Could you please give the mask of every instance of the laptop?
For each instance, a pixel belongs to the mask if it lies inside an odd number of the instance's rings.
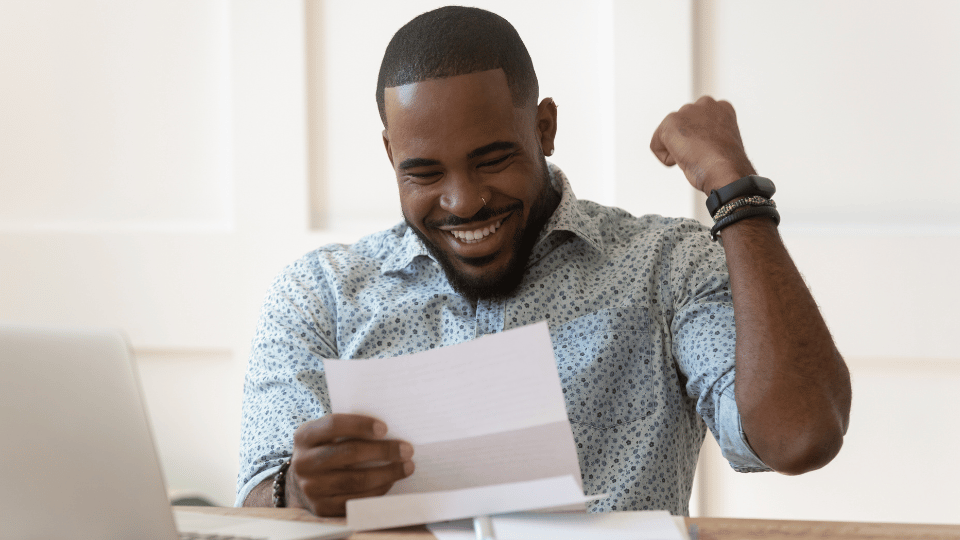
[[[115,331],[41,328],[0,324],[0,540],[72,538],[79,540],[203,538],[208,536],[284,540],[346,538],[351,530],[336,524],[200,514],[171,507],[148,421],[135,366],[123,335]]]

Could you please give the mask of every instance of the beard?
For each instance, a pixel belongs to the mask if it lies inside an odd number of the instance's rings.
[[[513,253],[505,268],[497,272],[475,277],[459,272],[448,255],[405,217],[408,226],[414,231],[431,254],[439,263],[454,290],[474,302],[481,299],[497,299],[509,297],[519,286],[525,273],[528,260],[541,231],[559,204],[561,196],[552,186],[546,160],[541,156],[541,189],[533,205],[529,210],[529,216],[524,226],[517,229],[512,240]],[[517,211],[521,219],[526,217],[521,201],[507,207],[495,210],[484,207],[473,217],[461,222],[474,221],[483,221],[509,211]],[[463,263],[479,267],[491,262],[497,255],[493,255],[471,259],[458,259]]]

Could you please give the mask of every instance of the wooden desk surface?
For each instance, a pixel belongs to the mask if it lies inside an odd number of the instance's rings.
[[[798,540],[809,539],[845,540],[892,540],[896,539],[939,540],[960,540],[960,524],[953,525],[832,522],[712,518],[686,518],[687,524],[697,524],[699,540],[782,539]],[[299,521],[313,521],[343,523],[343,518],[319,518],[299,509],[186,507],[187,510],[231,515],[258,516]],[[350,540],[435,540],[434,536],[422,526],[358,533],[349,536]]]

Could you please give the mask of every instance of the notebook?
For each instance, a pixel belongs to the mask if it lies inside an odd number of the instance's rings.
[[[183,527],[210,527],[179,532],[198,535],[219,534],[275,540],[345,538],[351,532],[344,526],[324,523],[283,521],[255,518],[203,515],[178,509],[175,516],[170,505],[142,398],[136,368],[123,335],[114,331],[40,328],[0,324],[0,523],[0,540],[55,538],[98,540],[144,538],[178,539],[177,522]]]

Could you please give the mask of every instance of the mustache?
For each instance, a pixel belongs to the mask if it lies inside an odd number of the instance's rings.
[[[476,222],[482,222],[513,211],[522,211],[523,207],[522,202],[516,201],[515,203],[496,209],[485,207],[481,208],[476,214],[468,218],[463,218],[453,215],[440,220],[425,222],[425,225],[432,228],[436,228],[446,226],[461,226]]]

